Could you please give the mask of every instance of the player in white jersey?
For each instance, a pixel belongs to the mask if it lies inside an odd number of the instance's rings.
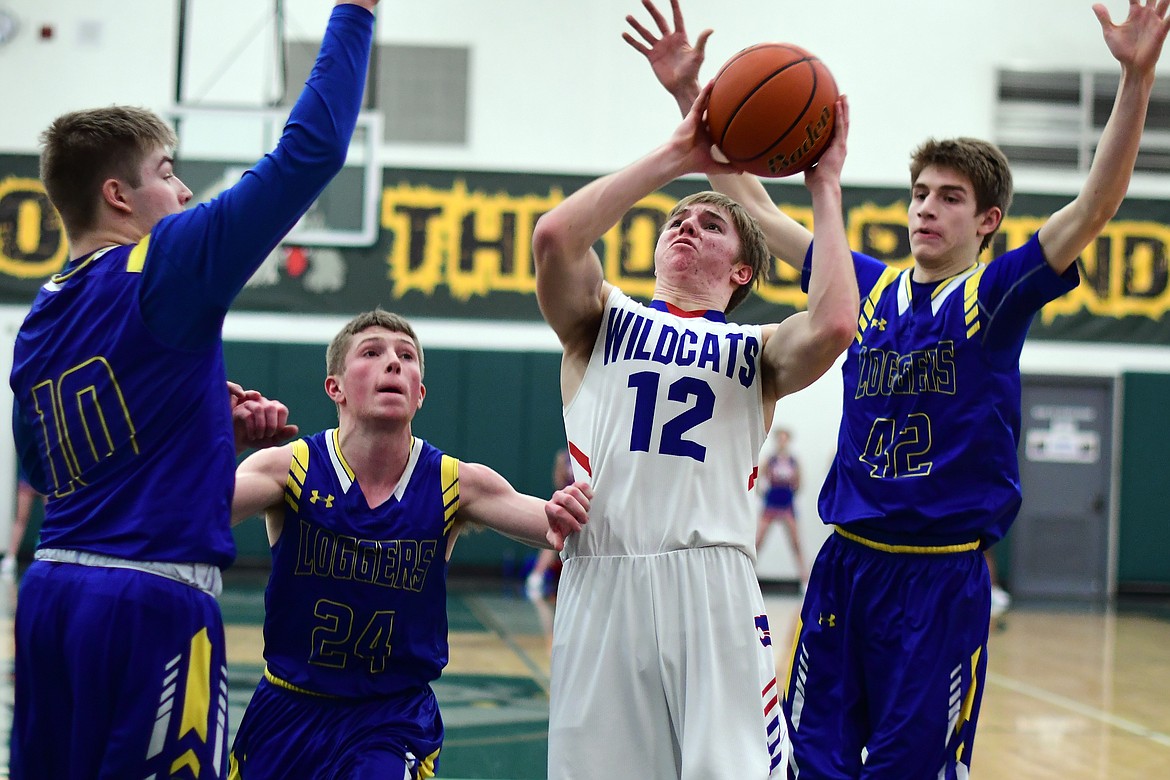
[[[561,382],[567,437],[576,477],[592,481],[590,524],[566,543],[553,640],[549,756],[549,778],[743,779],[783,777],[788,748],[765,609],[754,571],[755,510],[750,494],[759,452],[779,397],[805,387],[826,371],[853,338],[858,314],[858,295],[843,225],[840,181],[847,131],[847,105],[841,99],[837,135],[819,165],[804,177],[812,197],[817,236],[808,310],[764,327],[726,323],[725,314],[749,294],[751,284],[767,271],[769,256],[758,226],[737,203],[710,191],[683,199],[666,219],[655,249],[655,291],[650,307],[635,302],[605,280],[593,245],[638,201],[682,174],[731,170],[713,159],[703,117],[709,86],[668,142],[634,164],[585,186],[540,219],[533,236],[538,300],[564,349]]]

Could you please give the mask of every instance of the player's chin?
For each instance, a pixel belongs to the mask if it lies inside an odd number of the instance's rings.
[[[919,262],[929,262],[938,259],[941,253],[937,242],[933,240],[927,239],[920,237],[911,237],[910,242],[911,254]]]

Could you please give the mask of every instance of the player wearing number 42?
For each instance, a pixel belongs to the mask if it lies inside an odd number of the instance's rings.
[[[665,219],[654,251],[655,289],[649,306],[636,302],[604,279],[594,244],[638,201],[681,175],[733,170],[711,157],[711,138],[702,117],[709,87],[668,141],[634,164],[584,186],[538,220],[533,239],[539,305],[563,346],[561,385],[567,439],[577,478],[590,478],[594,493],[587,527],[566,542],[552,652],[548,777],[556,780],[624,777],[635,767],[640,778],[764,778],[783,775],[788,753],[787,733],[778,702],[772,641],[754,567],[756,514],[752,491],[760,450],[779,398],[809,385],[831,366],[855,332],[858,298],[842,217],[840,175],[845,156],[848,118],[841,100],[837,132],[817,167],[805,175],[815,214],[817,266],[810,283],[808,309],[774,325],[733,324],[725,318],[767,271],[770,257],[759,227],[735,201],[708,191],[682,199]]]
[[[560,547],[564,540],[551,533],[548,513],[560,516],[559,528],[571,530],[586,520],[588,484],[564,486],[549,503],[517,492],[498,473],[480,464],[462,463],[413,435],[411,423],[425,396],[423,350],[407,320],[377,309],[354,317],[334,338],[327,351],[326,391],[338,408],[339,426],[252,456],[239,465],[232,513],[237,522],[263,510],[274,562],[265,597],[264,648],[266,669],[241,723],[231,755],[232,777],[253,780],[377,777],[420,779],[434,775],[444,729],[431,685],[447,663],[446,575],[448,559],[458,536],[468,523],[481,524],[530,545]]]

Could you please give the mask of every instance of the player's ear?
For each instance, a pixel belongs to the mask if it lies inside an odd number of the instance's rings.
[[[328,375],[324,382],[324,387],[327,394],[335,403],[340,403],[344,396],[344,392],[337,377],[333,375]]]
[[[128,213],[132,210],[125,196],[125,184],[116,178],[110,178],[103,181],[101,188],[101,194],[103,202],[108,206],[116,210]]]
[[[750,282],[754,274],[750,265],[741,262],[734,267],[731,273],[732,279],[738,286],[742,286]]]
[[[998,229],[1003,218],[1003,211],[997,206],[992,206],[980,215],[979,236],[985,236],[994,232]]]
[[[419,391],[419,397],[417,406],[416,411],[422,407],[424,399],[425,399],[426,391],[425,385],[420,384]]]

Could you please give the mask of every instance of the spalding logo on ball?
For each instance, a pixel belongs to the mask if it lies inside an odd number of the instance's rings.
[[[832,75],[819,59],[802,48],[789,43],[762,43],[744,49],[729,59],[715,76],[707,110],[707,123],[712,139],[732,164],[744,171],[763,177],[784,177],[803,171],[812,166],[827,146],[833,132],[838,90]]]

